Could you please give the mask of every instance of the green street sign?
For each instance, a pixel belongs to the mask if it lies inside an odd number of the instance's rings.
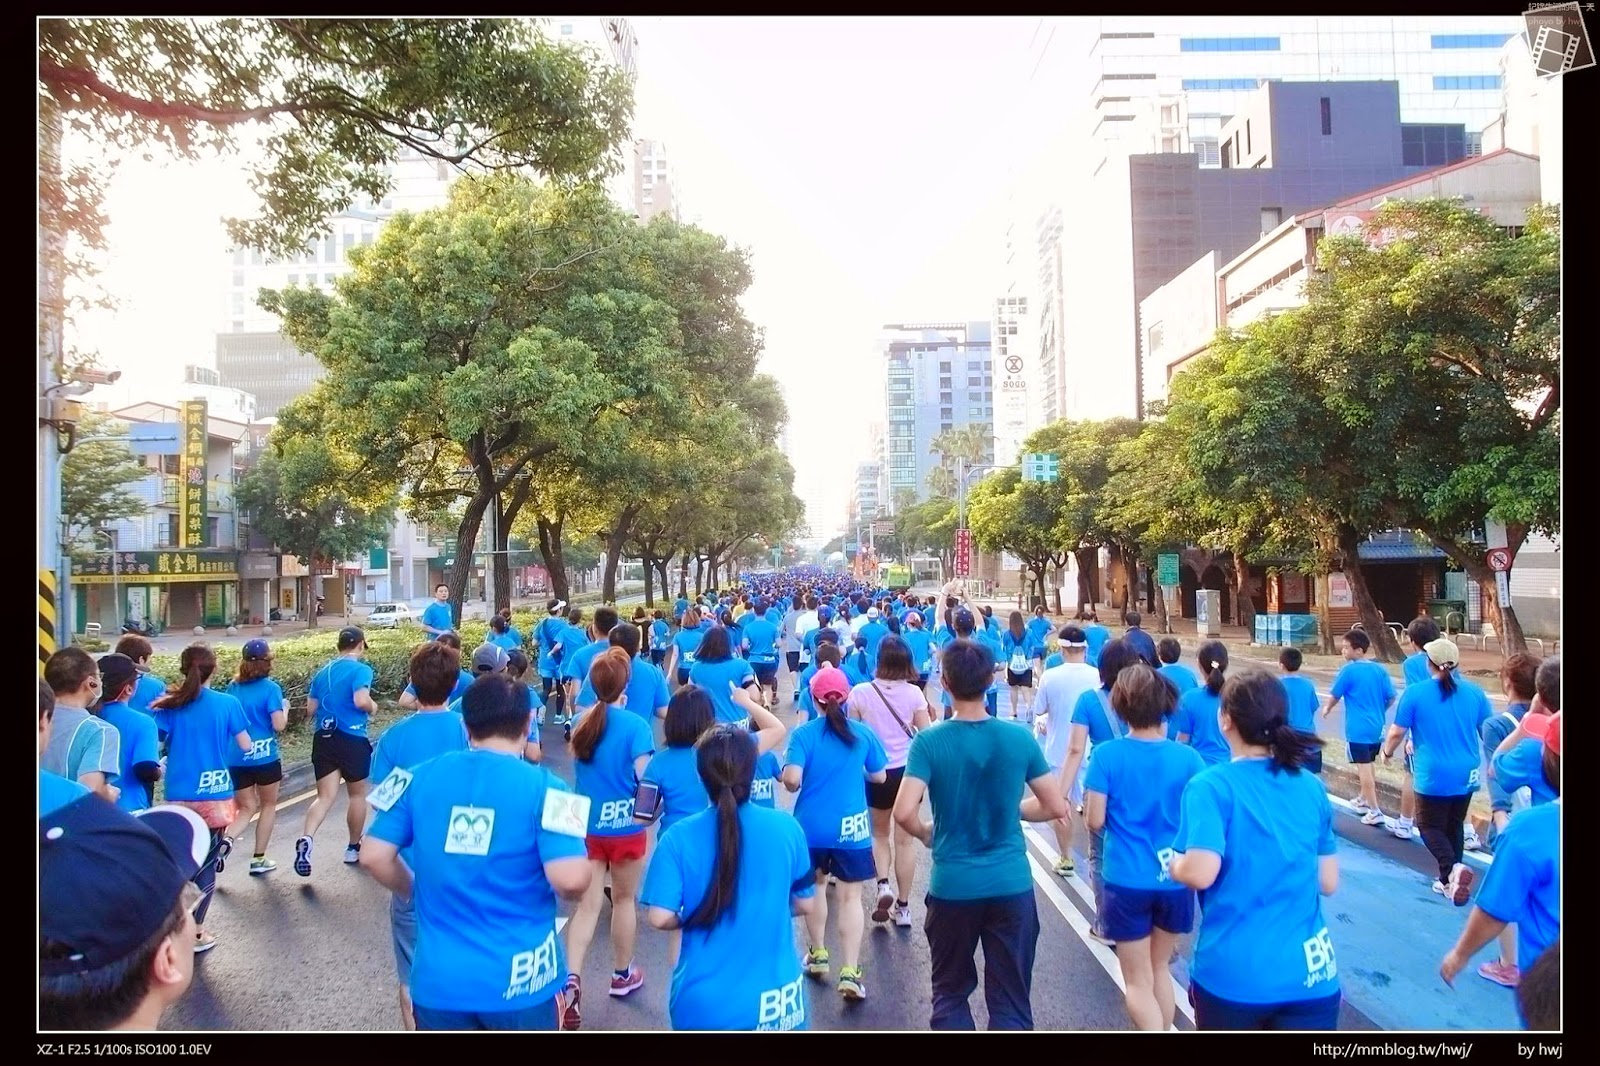
[[[1157,585],[1169,587],[1178,586],[1180,582],[1180,555],[1175,554],[1162,554],[1158,556],[1157,576]]]
[[[1052,453],[1027,453],[1022,456],[1022,475],[1024,481],[1051,482],[1059,480],[1059,458]]]

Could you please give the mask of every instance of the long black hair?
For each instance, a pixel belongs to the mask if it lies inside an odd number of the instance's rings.
[[[180,672],[182,679],[178,684],[169,687],[166,693],[152,701],[150,705],[152,710],[175,709],[182,708],[196,701],[216,670],[217,664],[215,653],[206,644],[196,643],[184,649],[180,657]]]
[[[726,661],[732,658],[732,647],[728,629],[718,625],[705,633],[696,655],[698,663],[713,663]]]
[[[1314,734],[1299,731],[1289,723],[1286,692],[1277,677],[1264,672],[1250,671],[1228,680],[1222,691],[1222,709],[1246,743],[1270,748],[1273,773],[1283,769],[1298,771],[1311,754],[1322,747],[1323,741]]]
[[[719,725],[706,732],[696,744],[698,773],[717,813],[717,846],[710,886],[700,904],[682,925],[687,929],[715,927],[724,915],[735,907],[742,855],[742,839],[738,808],[749,800],[756,761],[757,748],[747,730],[731,725]]]
[[[1197,657],[1205,676],[1205,689],[1214,696],[1222,692],[1226,680],[1225,673],[1229,663],[1227,648],[1219,641],[1208,641],[1199,647]]]

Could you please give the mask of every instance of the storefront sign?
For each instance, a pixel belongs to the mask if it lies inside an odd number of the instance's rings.
[[[205,547],[207,540],[207,403],[203,400],[191,400],[180,403],[180,430],[182,437],[179,490],[179,547]]]
[[[278,577],[278,557],[272,555],[258,554],[244,554],[240,560],[240,573],[243,578],[250,580],[269,580]]]
[[[1353,594],[1348,579],[1343,572],[1335,572],[1328,575],[1329,603],[1329,608],[1348,608],[1353,607]]]
[[[233,582],[239,579],[237,554],[231,552],[201,551],[191,552],[169,551],[151,552],[116,552],[114,568],[111,554],[102,554],[87,562],[73,561],[72,582],[76,584],[112,584],[114,580],[127,584],[167,584],[185,582]]]

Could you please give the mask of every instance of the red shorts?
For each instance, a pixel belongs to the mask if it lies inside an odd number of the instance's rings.
[[[647,833],[642,830],[636,833],[624,835],[606,836],[590,835],[586,837],[586,846],[588,858],[595,861],[602,861],[612,865],[641,860],[645,857],[647,845]]]

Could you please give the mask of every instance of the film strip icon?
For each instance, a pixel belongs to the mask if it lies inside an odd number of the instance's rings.
[[[1567,33],[1549,26],[1539,28],[1534,47],[1535,67],[1540,74],[1550,75],[1566,72],[1573,64],[1582,39],[1576,35]]]

